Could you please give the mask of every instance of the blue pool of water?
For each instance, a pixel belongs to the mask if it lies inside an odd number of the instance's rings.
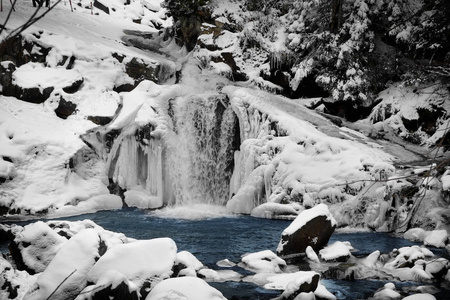
[[[212,269],[220,269],[216,264],[219,260],[228,259],[236,263],[240,261],[242,255],[263,250],[269,249],[275,252],[283,230],[289,225],[291,221],[261,219],[244,216],[233,216],[196,220],[188,220],[158,217],[151,213],[135,209],[122,209],[124,210],[98,212],[94,214],[89,214],[63,218],[65,220],[72,221],[89,219],[108,230],[124,233],[128,237],[139,239],[149,239],[161,237],[171,237],[176,243],[179,251],[186,250],[195,255],[203,264]],[[385,233],[360,232],[356,233],[333,233],[329,243],[336,241],[349,241],[358,251],[352,253],[358,257],[365,257],[377,249],[386,254],[396,248],[418,244]],[[341,280],[323,279],[322,283],[334,294],[340,299],[365,299],[373,295],[375,291],[387,282],[369,280],[345,281]],[[223,283],[209,283],[220,290],[229,299],[271,299],[279,295],[280,291],[268,291],[251,283],[237,282],[227,282]],[[0,252],[7,252],[6,243],[0,243]],[[23,226],[34,221],[16,223]],[[245,274],[243,270],[236,267],[235,270]],[[398,289],[405,283],[396,283]]]

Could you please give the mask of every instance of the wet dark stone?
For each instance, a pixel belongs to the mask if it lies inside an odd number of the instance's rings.
[[[286,256],[299,254],[304,253],[307,247],[311,246],[316,252],[326,246],[331,236],[335,229],[330,220],[327,220],[327,216],[317,216],[308,222],[291,235],[282,235],[281,239],[281,243],[285,243],[281,251],[277,253],[280,256]]]
[[[69,101],[67,101],[62,97],[61,96],[58,107],[55,110],[56,115],[61,118],[63,119],[67,119],[67,117],[73,114],[76,110],[77,105]]]

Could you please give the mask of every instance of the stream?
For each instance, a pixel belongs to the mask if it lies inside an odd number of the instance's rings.
[[[219,270],[224,268],[217,266],[217,262],[224,259],[237,263],[241,260],[241,256],[245,254],[269,249],[275,252],[282,232],[289,225],[291,221],[262,219],[239,215],[221,215],[211,218],[194,219],[190,218],[179,219],[154,212],[148,212],[137,209],[128,208],[115,211],[103,211],[95,213],[62,218],[61,220],[75,221],[89,219],[108,230],[122,233],[129,237],[139,239],[149,239],[161,237],[171,237],[176,243],[179,251],[186,250],[193,254],[208,268]],[[365,257],[377,249],[386,254],[396,248],[419,244],[386,233],[364,232],[335,232],[330,239],[329,244],[335,241],[349,241],[356,250],[352,254],[356,257]],[[339,299],[366,299],[373,296],[374,292],[388,282],[377,280],[358,280],[350,281],[323,277],[322,284]],[[220,290],[227,299],[272,299],[279,295],[282,291],[267,290],[252,283],[240,281],[241,282],[210,282],[210,285]],[[406,290],[410,287],[424,285],[414,282],[394,282],[398,290]],[[434,295],[438,299],[448,299],[449,288],[436,285],[442,292]],[[438,256],[449,258],[448,252],[444,249],[429,248]],[[245,276],[252,273],[236,266],[231,268]],[[6,242],[0,242],[0,252],[7,252],[7,246]],[[308,263],[299,264],[300,269],[309,269]],[[22,226],[37,220],[16,223]]]

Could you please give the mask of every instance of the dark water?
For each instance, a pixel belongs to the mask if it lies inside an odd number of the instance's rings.
[[[269,249],[275,252],[282,232],[289,225],[291,221],[259,219],[246,216],[235,216],[198,220],[187,220],[160,218],[143,211],[135,209],[125,209],[117,211],[109,211],[64,218],[64,220],[72,221],[89,219],[108,230],[124,233],[128,237],[139,239],[148,239],[160,237],[171,237],[176,243],[179,251],[186,250],[195,255],[203,264],[212,269],[220,269],[216,264],[219,260],[228,259],[236,263],[240,261],[242,254]],[[357,251],[352,254],[358,257],[364,257],[376,250],[386,253],[396,248],[417,244],[401,238],[384,233],[362,232],[364,233],[333,233],[329,243],[336,241],[349,241]],[[339,299],[365,299],[373,295],[375,291],[387,282],[372,280],[364,280],[350,281],[323,279],[322,283]],[[209,283],[218,289],[229,299],[271,299],[279,295],[281,291],[268,291],[251,283],[237,282],[227,282],[223,283]],[[0,252],[6,252],[6,243],[0,243]],[[395,283],[398,289],[412,283]],[[242,274],[249,274],[237,267],[232,268]],[[30,222],[17,223],[22,226]]]

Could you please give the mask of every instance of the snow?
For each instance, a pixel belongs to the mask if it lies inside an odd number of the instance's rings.
[[[176,254],[177,248],[175,242],[169,238],[160,238],[149,240],[142,240],[126,244],[116,245],[105,253],[96,263],[92,268],[87,276],[87,280],[91,282],[98,283],[99,278],[108,270],[114,270],[120,272],[137,285],[141,287],[145,280],[157,277],[161,280],[168,278],[172,275],[172,268],[176,259]]]
[[[182,251],[178,253],[177,252],[176,260],[176,264],[181,264],[187,267],[183,269],[179,272],[178,277],[185,276],[192,276],[196,277],[198,275],[195,273],[205,266],[193,255],[193,254],[187,251]]]
[[[404,238],[413,241],[417,241],[422,242],[426,245],[433,246],[439,248],[444,248],[449,240],[449,235],[446,229],[427,231],[421,228],[412,228],[404,233]]]
[[[327,220],[331,222],[331,226],[336,226],[336,221],[333,217],[328,209],[327,205],[322,203],[317,205],[313,208],[302,211],[290,225],[283,231],[282,235],[292,235],[301,228],[307,223],[313,219],[319,216],[323,216],[327,217]]]
[[[156,285],[145,299],[148,300],[176,299],[195,300],[224,300],[222,293],[210,286],[204,281],[198,278],[192,277],[183,277],[179,278],[172,278],[164,280]]]
[[[436,300],[436,299],[433,295],[425,293],[421,293],[423,294],[417,294],[408,296],[402,299],[405,300]]]
[[[258,252],[247,254],[241,258],[243,264],[242,266],[247,269],[255,272],[264,273],[281,273],[286,266],[286,262],[270,250],[266,250]]]
[[[334,260],[338,259],[342,257],[350,257],[351,255],[351,250],[353,250],[353,247],[347,242],[346,242],[337,241],[332,244],[327,246],[323,249],[319,251],[319,255],[323,260],[328,261]]]
[[[52,295],[52,299],[67,299],[75,296],[87,285],[86,277],[89,271],[92,267],[99,256],[98,251],[100,239],[97,233],[94,229],[87,229],[82,231],[69,240],[51,261],[45,270],[37,277],[36,282],[25,295],[24,300],[33,299],[47,299],[56,289],[56,292]]]
[[[61,236],[54,231],[45,223],[39,220],[38,222],[25,226],[22,231],[18,234],[14,240],[16,244],[19,244],[19,247],[23,261],[28,268],[35,271],[37,273],[43,272],[54,257],[67,241],[67,239]]]
[[[446,230],[432,230],[424,239],[424,244],[427,245],[437,247],[445,247],[448,240],[448,234]]]
[[[319,259],[316,253],[312,248],[313,247],[309,246],[305,249],[305,253],[308,259],[314,262],[319,262]]]

